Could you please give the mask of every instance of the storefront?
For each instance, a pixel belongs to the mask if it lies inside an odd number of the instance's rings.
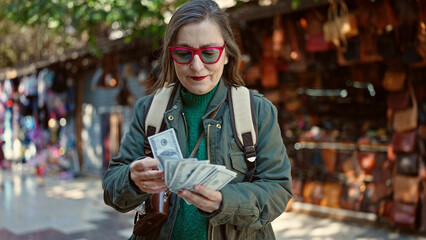
[[[52,56],[47,60],[40,60],[22,68],[10,69],[0,73],[0,117],[1,121],[0,132],[2,137],[1,166],[8,169],[14,166],[24,167],[38,175],[54,174],[62,178],[70,178],[82,174],[93,174],[100,177],[105,170],[111,157],[117,154],[123,134],[127,129],[133,113],[133,103],[143,95],[150,82],[148,78],[152,62],[152,52],[150,43],[138,40],[126,45],[122,40],[102,43],[99,48],[103,53],[102,57],[98,58],[90,54],[88,49],[79,49],[61,56]]]
[[[268,6],[254,6],[231,12],[245,59],[242,70],[247,86],[258,89],[278,107],[282,133],[293,168],[293,188],[295,201],[336,209],[342,209],[375,214],[381,219],[386,219],[391,225],[412,230],[426,231],[426,203],[424,193],[425,174],[423,154],[426,124],[426,56],[423,50],[426,46],[425,31],[426,1],[403,1],[381,0],[340,1],[301,1],[298,9],[292,9],[290,1],[279,1]]]

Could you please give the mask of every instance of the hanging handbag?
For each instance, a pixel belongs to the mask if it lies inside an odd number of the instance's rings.
[[[396,92],[391,92],[389,93],[387,101],[388,107],[389,108],[395,111],[405,110],[405,109],[409,108],[410,104],[410,97],[411,95],[409,90],[408,89],[404,89],[404,90]]]
[[[307,52],[320,52],[327,51],[331,49],[331,44],[325,40],[324,33],[322,27],[326,17],[322,15],[320,11],[316,10],[311,10],[306,15],[307,24],[305,38],[305,47]]]
[[[404,110],[398,111],[395,112],[393,119],[393,129],[397,132],[407,131],[410,130],[415,129],[417,128],[418,116],[418,111],[416,98],[410,82],[409,81],[408,87],[410,92],[412,105],[410,108]]]
[[[394,152],[398,153],[410,153],[414,152],[416,145],[417,134],[416,130],[410,130],[412,131],[400,132],[394,132],[392,138],[392,147]]]
[[[416,227],[416,220],[417,204],[410,204],[394,201],[393,206],[393,211],[392,216],[390,219],[390,224],[393,226],[403,227],[409,229],[414,230]]]
[[[261,83],[262,87],[267,88],[273,88],[278,86],[279,85],[279,81],[276,64],[274,57],[273,45],[273,41],[272,36],[268,36],[263,39],[262,44],[263,56],[260,62],[260,67],[262,75],[261,76]]]
[[[326,170],[328,174],[331,174],[335,172],[337,159],[337,149],[322,149],[321,151],[322,155],[322,159],[324,163],[325,167]]]
[[[323,197],[320,202],[320,206],[325,206],[333,208],[340,208],[340,202],[342,190],[342,184],[341,184],[337,182],[324,182],[322,189],[323,193]]]
[[[392,92],[401,91],[404,87],[406,79],[406,71],[403,69],[396,69],[391,66],[386,70],[382,83],[382,84],[385,90]]]
[[[303,187],[303,198],[304,202],[319,205],[321,201],[321,200],[323,197],[322,186],[322,182],[314,181],[306,181]]]
[[[346,3],[342,0],[336,0],[332,1],[328,10],[328,19],[326,23],[324,23],[323,28],[325,40],[328,42],[332,42],[335,46],[339,48],[346,49],[347,43],[346,39],[358,35],[358,30],[357,21],[355,15],[349,12]]]
[[[394,196],[394,200],[400,202],[404,203],[417,204],[419,197],[419,179],[418,177],[395,174],[393,180]]]
[[[415,152],[416,153],[407,154],[399,153],[397,154],[396,165],[396,174],[418,176],[419,164],[418,158],[419,160],[419,154]]]
[[[365,152],[363,151],[359,153],[359,160],[360,166],[364,171],[367,174],[371,174],[373,169],[375,165],[375,161],[376,153],[374,152]]]

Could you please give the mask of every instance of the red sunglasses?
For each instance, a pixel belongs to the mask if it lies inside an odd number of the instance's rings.
[[[191,63],[194,57],[194,55],[198,55],[203,63],[206,64],[213,64],[218,62],[221,56],[226,45],[226,42],[223,46],[211,47],[196,48],[186,47],[179,47],[177,46],[173,47],[169,47],[169,51],[172,57],[176,63],[181,64],[187,64]]]

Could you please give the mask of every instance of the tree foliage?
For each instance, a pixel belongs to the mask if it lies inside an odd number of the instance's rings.
[[[0,68],[23,63],[30,60],[56,54],[60,54],[69,49],[89,45],[96,54],[96,45],[101,40],[123,38],[128,42],[137,37],[149,39],[154,43],[158,44],[165,30],[166,20],[180,5],[189,0],[30,0],[0,0]],[[244,3],[262,1],[260,0],[235,0],[235,8],[240,8]],[[292,1],[292,7],[296,9],[302,0],[281,0],[285,1]],[[269,2],[276,2],[279,0],[272,0]]]
[[[95,49],[96,43],[101,40],[125,37],[127,42],[136,37],[143,37],[155,41],[161,37],[165,29],[165,18],[186,0],[56,0],[5,0],[0,3],[0,34],[5,37],[0,38],[0,67],[11,65],[23,61],[56,53],[61,53],[67,49],[82,46],[88,43]]]

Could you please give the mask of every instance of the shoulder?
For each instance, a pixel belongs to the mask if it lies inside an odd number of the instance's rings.
[[[277,109],[275,105],[268,99],[256,90],[250,89],[244,86],[239,86],[241,87],[237,87],[237,89],[248,89],[252,94],[252,108],[254,108],[255,114],[257,119],[261,122],[264,121],[261,119],[270,118],[272,117],[272,120],[277,114]]]
[[[136,110],[137,109],[142,109],[140,108],[144,109],[148,107],[149,107],[151,100],[152,102],[153,95],[151,94],[149,95],[144,96],[140,98],[139,98],[135,105]]]
[[[269,111],[273,110],[276,111],[276,108],[274,104],[268,99],[263,95],[256,90],[251,89],[249,90],[253,92],[253,99],[256,111],[262,111],[263,114],[265,111]]]
[[[152,101],[153,97],[152,93],[151,95],[147,95],[140,98],[138,100],[135,104],[134,107],[134,113],[136,117],[140,119],[144,119],[146,114],[147,113]]]

